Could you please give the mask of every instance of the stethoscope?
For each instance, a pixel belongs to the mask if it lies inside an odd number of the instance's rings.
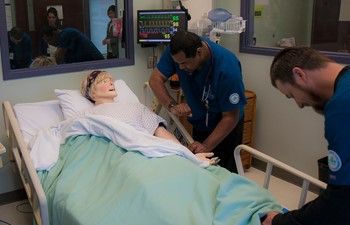
[[[211,64],[208,72],[206,76],[205,84],[203,90],[201,101],[203,102],[207,112],[206,113],[206,127],[208,127],[209,111],[209,101],[208,99],[210,95],[211,91],[211,83],[213,70],[214,64],[214,59],[213,57],[211,48],[208,43],[204,41],[204,42],[207,46],[208,47],[211,59]]]

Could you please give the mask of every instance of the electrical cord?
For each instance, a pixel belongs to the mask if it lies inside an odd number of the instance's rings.
[[[20,204],[19,203],[16,207],[16,210],[21,213],[32,213],[32,211],[25,211],[20,209],[20,207],[25,205],[29,205],[29,202],[24,202]]]
[[[25,205],[29,205],[29,202],[23,202],[25,203],[21,203],[16,206],[16,210],[20,213],[32,213],[32,211],[27,211],[20,209],[20,207]],[[5,221],[1,219],[0,220],[0,225],[4,224],[8,225],[12,225],[10,223]]]
[[[6,224],[7,225],[11,225],[11,224],[5,221],[0,219],[0,223]]]
[[[186,15],[188,21],[191,20],[191,16],[188,12],[188,9],[183,6],[181,1],[178,1],[180,6],[180,9],[184,11]]]

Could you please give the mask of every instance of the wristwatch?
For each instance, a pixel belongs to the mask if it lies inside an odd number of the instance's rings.
[[[178,103],[174,100],[173,100],[169,103],[168,107],[168,111],[170,111],[172,107],[176,106],[177,104]]]

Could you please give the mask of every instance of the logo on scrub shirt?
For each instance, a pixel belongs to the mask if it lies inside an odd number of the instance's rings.
[[[334,172],[338,171],[341,168],[342,164],[341,160],[339,156],[335,151],[331,150],[329,150],[328,161],[329,169]]]
[[[234,93],[230,95],[229,100],[232,104],[237,104],[239,102],[240,98],[238,94],[236,93]]]

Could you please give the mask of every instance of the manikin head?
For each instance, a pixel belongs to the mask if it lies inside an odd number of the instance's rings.
[[[114,84],[114,81],[110,73],[106,71],[93,71],[87,75],[83,80],[81,83],[81,91],[82,95],[95,104],[108,103],[114,102],[114,99],[117,95]]]

